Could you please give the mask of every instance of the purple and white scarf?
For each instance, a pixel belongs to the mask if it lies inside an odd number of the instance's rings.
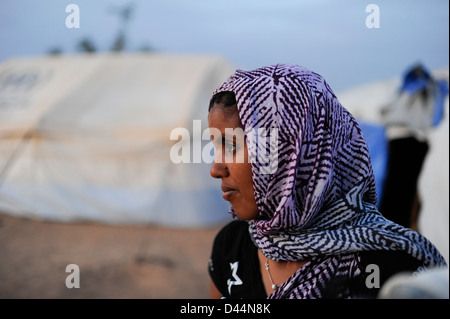
[[[394,250],[404,251],[431,267],[445,265],[445,261],[432,243],[418,233],[387,220],[378,212],[375,182],[367,145],[356,120],[339,102],[329,86],[321,76],[301,66],[279,64],[248,71],[238,70],[214,92],[231,91],[236,95],[238,111],[252,158],[252,172],[255,196],[259,212],[258,217],[249,223],[249,230],[253,240],[266,257],[276,260],[292,261],[311,260],[273,293],[268,298],[319,298],[324,296],[331,278],[338,276],[351,279],[359,275],[363,270],[358,268],[357,251]],[[276,139],[264,138],[255,132],[263,132],[273,132]],[[340,297],[349,297],[344,289]]]

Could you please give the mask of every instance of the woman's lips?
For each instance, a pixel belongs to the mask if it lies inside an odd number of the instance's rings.
[[[224,185],[222,187],[223,194],[222,195],[225,200],[230,201],[231,197],[238,191],[236,190]]]

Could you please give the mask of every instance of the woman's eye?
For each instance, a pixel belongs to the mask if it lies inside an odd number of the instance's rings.
[[[228,153],[235,153],[237,149],[235,144],[227,142],[224,145],[225,151]]]

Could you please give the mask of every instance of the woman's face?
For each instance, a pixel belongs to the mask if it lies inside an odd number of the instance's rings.
[[[237,108],[234,106],[229,106],[225,112],[222,105],[215,104],[210,110],[208,119],[210,129],[214,129],[218,133],[211,136],[216,150],[214,161],[212,165],[210,173],[213,178],[220,178],[222,181],[223,198],[231,203],[235,213],[240,218],[246,220],[255,218],[258,214],[258,210],[255,199],[253,185],[251,165],[248,159],[248,151],[238,112],[230,112],[230,108]],[[230,129],[234,129],[234,133],[230,134]]]

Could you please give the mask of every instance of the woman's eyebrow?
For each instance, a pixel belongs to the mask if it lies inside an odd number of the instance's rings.
[[[218,137],[215,135],[211,135],[210,137],[211,141],[212,141],[221,145],[223,145],[226,141],[225,137],[222,135],[219,137]]]

